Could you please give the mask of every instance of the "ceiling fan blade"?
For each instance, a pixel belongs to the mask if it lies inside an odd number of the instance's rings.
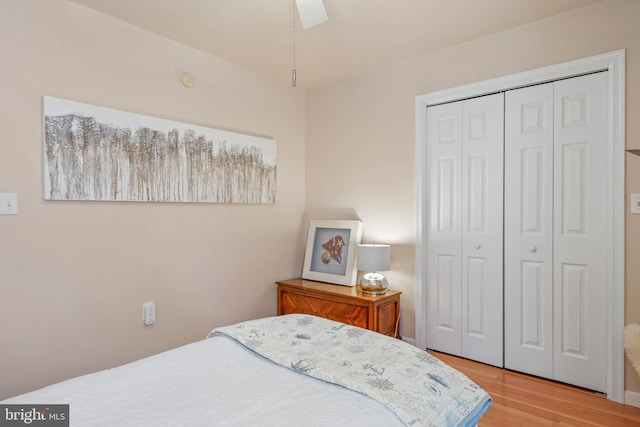
[[[328,17],[322,0],[295,0],[296,5],[301,23],[303,29],[307,29],[327,21]]]

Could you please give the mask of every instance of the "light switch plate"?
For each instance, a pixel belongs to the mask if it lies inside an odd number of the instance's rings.
[[[630,213],[633,214],[640,214],[640,194],[636,193],[637,194],[631,194],[630,199]]]
[[[17,215],[18,211],[17,194],[15,193],[0,193],[0,215]]]

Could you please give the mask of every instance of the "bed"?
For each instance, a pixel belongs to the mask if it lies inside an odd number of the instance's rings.
[[[309,315],[291,314],[254,320],[214,329],[205,339],[118,367],[78,377],[3,401],[2,404],[69,404],[69,421],[72,426],[366,426],[473,426],[492,403],[488,394],[461,373],[426,353],[402,341],[360,328]]]

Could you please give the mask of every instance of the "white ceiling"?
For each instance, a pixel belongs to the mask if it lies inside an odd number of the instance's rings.
[[[323,0],[329,17],[327,22],[303,31],[296,15],[296,62],[298,86],[307,88],[347,78],[398,61],[512,28],[598,2],[603,0]],[[77,3],[211,54],[290,83],[293,58],[293,32],[294,0],[70,0]]]

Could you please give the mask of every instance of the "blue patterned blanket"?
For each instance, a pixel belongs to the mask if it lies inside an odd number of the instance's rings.
[[[463,374],[423,351],[402,341],[360,328],[309,315],[291,314],[287,315],[254,320],[214,329],[208,336],[221,335],[229,337],[266,359],[285,367],[320,380],[342,386],[376,399],[396,414],[406,425],[438,427],[451,426],[474,426],[491,404],[491,397]]]

